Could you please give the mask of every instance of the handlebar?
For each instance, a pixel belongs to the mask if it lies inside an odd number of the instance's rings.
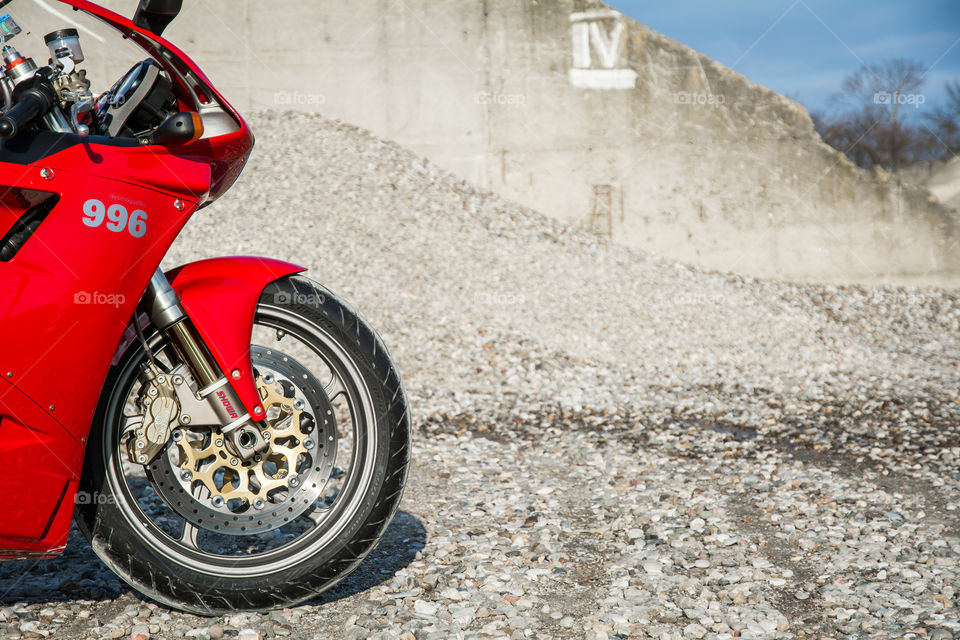
[[[14,137],[26,126],[39,117],[44,115],[52,109],[56,101],[55,93],[48,81],[40,77],[23,90],[15,92],[16,104],[0,117],[0,139],[4,139]],[[22,88],[18,86],[18,91]]]

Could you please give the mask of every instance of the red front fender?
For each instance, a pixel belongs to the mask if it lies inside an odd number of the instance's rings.
[[[257,420],[263,417],[260,399],[253,376],[250,352],[250,343],[256,306],[265,287],[277,279],[307,270],[303,267],[272,259],[251,257],[223,257],[204,260],[188,264],[167,272],[167,278],[180,297],[181,303],[215,360],[227,377],[249,415]],[[258,406],[261,412],[254,412]]]

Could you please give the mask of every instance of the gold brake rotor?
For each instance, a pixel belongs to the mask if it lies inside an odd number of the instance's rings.
[[[309,436],[301,431],[302,408],[298,408],[296,398],[284,395],[282,385],[279,381],[266,382],[260,375],[256,382],[266,417],[261,428],[264,438],[270,441],[267,450],[245,462],[228,449],[226,439],[218,427],[198,438],[191,439],[195,434],[187,431],[175,444],[179,451],[179,468],[193,484],[200,483],[208,490],[211,501],[219,497],[224,501],[243,500],[250,504],[267,502],[271,493],[280,489],[295,488],[299,482],[297,467],[302,455],[308,455],[307,443]]]

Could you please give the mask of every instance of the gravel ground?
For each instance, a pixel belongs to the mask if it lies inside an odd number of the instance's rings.
[[[309,265],[312,276],[353,302],[381,332],[404,373],[416,421],[414,464],[402,509],[380,547],[347,582],[307,605],[273,613],[206,619],[161,608],[132,594],[100,564],[77,534],[59,560],[0,564],[0,638],[103,638],[430,638],[960,638],[960,411],[957,400],[960,354],[960,298],[951,290],[799,285],[707,272],[606,243],[491,195],[362,130],[314,116],[264,113],[252,119],[259,145],[236,190],[193,220],[170,255],[170,264],[221,254],[260,254]]]

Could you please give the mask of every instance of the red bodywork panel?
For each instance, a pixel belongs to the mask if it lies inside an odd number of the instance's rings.
[[[243,120],[192,61],[167,41],[133,25],[130,20],[84,0],[61,0],[66,4],[97,16],[146,50],[170,75],[182,108],[231,118],[236,126],[216,129],[225,132],[182,147],[142,146],[96,136],[81,139],[71,134],[24,134],[0,147],[0,238],[15,232],[25,217],[50,204],[37,229],[12,257],[0,259],[0,437],[0,558],[58,554],[66,543],[87,438],[110,363],[149,280],[192,213],[219,197],[238,177],[253,146],[253,135]],[[171,273],[175,289],[183,296],[184,308],[250,414],[259,403],[248,352],[255,305],[266,283],[304,269],[277,261],[249,258],[223,258],[187,265]],[[110,214],[97,218],[90,202],[101,203]],[[40,142],[24,151],[21,138],[32,136]],[[134,213],[142,214],[143,227],[133,226]],[[242,370],[239,380],[228,376],[234,368]],[[120,208],[130,224],[118,223]]]
[[[53,168],[52,180],[40,177],[41,168],[29,167],[19,179],[11,180],[5,176],[23,167],[0,162],[0,180],[10,186],[53,192],[61,198],[35,233],[11,261],[0,263],[0,374],[44,408],[78,439],[86,436],[113,353],[154,271],[198,203],[179,198],[186,208],[181,213],[175,205],[177,196],[101,177],[76,156],[85,154],[82,147],[74,147],[44,159],[44,165]],[[124,229],[114,233],[105,222],[94,228],[85,224],[84,205],[90,199],[146,212],[147,233],[138,239]],[[180,171],[186,182],[197,182],[210,173],[207,165],[170,156],[159,173],[163,179],[171,169]],[[108,148],[102,152],[113,163],[122,164],[126,152],[140,149]]]
[[[273,259],[249,257],[227,257],[204,260],[186,265],[166,273],[181,301],[182,305],[216,360],[231,381],[240,399],[252,418],[261,419],[263,414],[255,414],[253,408],[261,405],[253,374],[250,352],[252,325],[257,303],[264,288],[273,281],[288,275],[305,271],[303,267]],[[236,370],[240,372],[239,379],[230,374]]]
[[[3,516],[0,522],[0,557],[18,557],[25,552],[31,555],[55,554],[65,548],[83,456],[83,447],[56,420],[7,381],[5,375],[0,384],[0,468],[3,493],[12,496],[13,500],[3,499]]]

